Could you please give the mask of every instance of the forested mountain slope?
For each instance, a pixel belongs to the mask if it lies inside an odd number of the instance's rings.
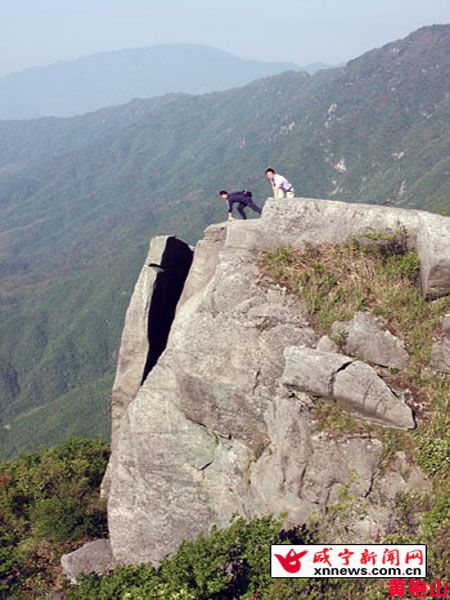
[[[224,218],[224,207],[215,194],[221,188],[251,188],[260,204],[269,191],[263,168],[272,163],[295,184],[297,195],[399,205],[445,211],[450,210],[450,25],[423,28],[403,40],[368,53],[340,69],[323,71],[313,76],[292,72],[254,82],[242,88],[201,96],[167,96],[74,118],[0,123],[0,209],[0,289],[2,320],[0,367],[1,409],[5,454],[42,442],[53,442],[69,433],[107,431],[105,404],[125,309],[150,235],[169,231],[194,243],[206,225]]]

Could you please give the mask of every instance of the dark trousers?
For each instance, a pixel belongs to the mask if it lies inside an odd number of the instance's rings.
[[[244,209],[245,209],[246,205],[259,214],[262,212],[260,208],[255,204],[251,198],[249,198],[249,199],[245,201],[239,202],[238,211],[242,218],[243,219],[247,219],[247,216]]]

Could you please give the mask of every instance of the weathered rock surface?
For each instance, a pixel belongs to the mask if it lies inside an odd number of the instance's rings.
[[[421,212],[420,215],[420,227],[418,235],[416,248],[420,259],[421,267],[420,271],[423,291],[427,297],[437,297],[444,296],[449,294],[450,275],[450,218],[443,218],[437,215]]]
[[[445,315],[443,322],[443,331],[444,335],[442,340],[437,341],[433,344],[430,365],[431,368],[444,373],[450,374],[450,315]]]
[[[392,520],[393,504],[380,487],[378,464],[383,445],[379,441],[353,435],[332,436],[318,431],[308,393],[292,392],[282,382],[286,376],[285,349],[291,346],[315,349],[320,339],[306,322],[300,303],[279,287],[266,287],[259,282],[258,252],[275,247],[325,241],[342,242],[370,230],[405,228],[408,246],[426,252],[420,242],[425,221],[427,237],[440,239],[449,219],[433,220],[428,213],[334,202],[296,199],[267,202],[261,219],[209,227],[195,251],[194,260],[180,300],[165,349],[146,377],[142,375],[142,358],[129,386],[125,384],[120,409],[114,411],[114,450],[109,472],[111,486],[108,501],[110,539],[114,559],[122,563],[157,562],[177,548],[180,542],[206,531],[214,524],[225,526],[236,511],[246,516],[287,512],[291,523],[305,521],[312,513],[321,513],[338,498],[340,486],[350,484],[355,495],[354,504],[366,507],[364,515],[358,514],[347,525],[346,541],[384,535]],[[376,384],[370,382],[362,364],[353,362],[335,375],[333,394],[349,385],[341,376],[361,377],[360,388],[365,412],[407,424],[408,416],[393,405],[385,410],[386,398],[380,398]],[[423,292],[431,296],[450,292],[450,279],[445,276],[450,257],[440,255],[436,263],[431,255],[422,276]],[[129,339],[141,339],[142,312],[129,322]],[[135,344],[123,344],[121,366],[134,363]],[[315,364],[324,374],[324,383],[314,383],[319,391],[329,390],[329,365]],[[355,408],[351,396],[348,400],[351,411]]]
[[[433,343],[430,365],[434,370],[441,372],[450,374],[450,341],[445,340]]]
[[[285,361],[285,368],[281,379],[281,383],[288,387],[296,388],[305,393],[319,396],[330,399],[334,399],[334,385],[337,373],[351,364],[353,359],[338,353],[326,352],[299,347],[287,347],[284,353]]]
[[[360,361],[354,361],[350,357],[335,353],[325,352],[315,349],[288,347],[284,353],[286,361],[281,383],[289,388],[298,390],[305,393],[319,396],[323,398],[337,401],[342,407],[355,416],[379,425],[403,429],[410,429],[415,427],[411,409],[396,396],[386,384],[370,366]]]
[[[107,496],[110,486],[110,476],[115,458],[115,451],[121,418],[129,403],[133,400],[151,368],[155,365],[165,346],[177,303],[182,291],[192,260],[192,251],[188,245],[172,236],[159,236],[152,239],[147,257],[136,284],[126,314],[111,401],[111,443],[112,457],[102,484],[102,495]]]
[[[331,331],[333,336],[343,336],[343,348],[347,353],[358,357],[381,366],[403,369],[407,366],[409,357],[403,342],[386,330],[381,327],[373,316],[365,312],[358,311],[350,321],[334,323]]]
[[[122,414],[136,394],[151,369],[156,363],[165,346],[177,303],[182,291],[192,260],[192,251],[188,245],[172,236],[158,236],[151,240],[148,256],[137,282],[127,312],[122,337],[115,380],[113,385],[111,406],[112,410],[112,448],[116,446],[117,430]]]
[[[116,564],[116,562],[112,553],[110,541],[106,539],[100,539],[86,544],[72,553],[63,555],[61,559],[61,564],[66,575],[72,583],[76,583],[78,577],[82,574],[87,574],[94,573],[100,575],[104,575],[113,569]]]
[[[444,338],[448,341],[450,341],[450,314],[448,314],[444,316],[443,323],[443,328]]]
[[[401,429],[413,429],[415,425],[411,409],[406,404],[396,397],[385,383],[370,366],[360,361],[356,361],[336,374],[335,382],[333,390],[336,400],[351,412],[374,423]]]
[[[167,347],[122,419],[118,448],[119,465],[113,477],[108,507],[111,539],[114,554],[120,561],[159,560],[167,553],[176,549],[182,537],[190,538],[214,523],[225,525],[233,513],[256,514],[257,510],[249,480],[255,458],[270,442],[265,413],[272,408],[278,380],[284,369],[283,351],[286,345],[316,345],[318,337],[307,325],[295,299],[276,289],[267,290],[259,285],[256,256],[246,249],[226,248],[222,225],[207,229],[206,241],[200,244],[170,335]],[[209,265],[204,277],[196,259],[203,265]],[[242,224],[236,223],[231,227],[236,229]],[[193,287],[191,273],[196,281]]]

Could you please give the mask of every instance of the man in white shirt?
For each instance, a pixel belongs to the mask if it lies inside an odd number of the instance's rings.
[[[274,168],[267,168],[266,171],[266,176],[270,181],[272,185],[273,193],[274,198],[294,198],[294,189],[287,179],[281,175],[275,172]]]

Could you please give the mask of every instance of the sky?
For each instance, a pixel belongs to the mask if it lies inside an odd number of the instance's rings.
[[[223,49],[244,58],[274,61],[286,61],[304,65],[315,62],[337,64],[358,56],[366,51],[405,36],[424,25],[450,22],[450,0],[188,0],[0,0],[0,77],[12,72],[34,66],[53,63],[58,60],[68,60],[102,51],[148,46],[160,43],[185,42],[205,44]]]

